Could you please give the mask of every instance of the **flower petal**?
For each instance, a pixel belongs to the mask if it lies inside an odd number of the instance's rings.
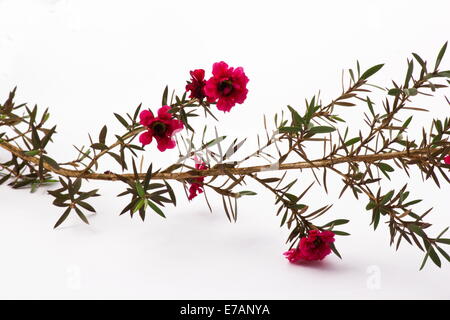
[[[149,126],[152,119],[154,119],[153,113],[149,110],[143,110],[140,114],[140,124],[144,126]]]
[[[153,136],[152,135],[150,131],[145,131],[147,132],[143,132],[139,137],[139,142],[140,140],[141,144],[145,146],[146,145],[150,144],[152,141]]]
[[[168,112],[171,108],[172,107],[166,105],[162,107],[158,110],[158,118],[166,120],[168,120],[172,119],[172,114]]]

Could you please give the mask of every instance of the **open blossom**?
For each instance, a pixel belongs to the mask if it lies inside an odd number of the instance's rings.
[[[444,162],[445,164],[450,165],[450,155],[448,155],[444,157]]]
[[[163,106],[158,111],[157,117],[156,118],[150,110],[143,110],[140,114],[140,124],[147,127],[147,131],[140,135],[139,140],[144,146],[150,144],[155,137],[157,144],[157,148],[162,152],[168,149],[172,149],[177,145],[173,137],[176,133],[184,128],[183,122],[177,119],[174,119],[172,115],[169,111],[172,108],[169,106]]]
[[[189,190],[189,194],[188,199],[191,200],[197,196],[197,195],[202,193],[204,192],[203,185],[204,177],[200,177],[192,179],[191,184]],[[205,163],[200,161],[196,160],[195,168],[198,170],[204,170],[208,169],[208,168]]]
[[[192,99],[197,98],[195,99],[201,100],[206,97],[204,88],[206,84],[205,75],[205,70],[201,69],[197,69],[190,72],[191,77],[190,81],[187,81],[186,90],[186,92],[190,91],[190,98]]]
[[[212,72],[213,76],[207,81],[204,89],[209,102],[217,102],[217,109],[228,113],[236,103],[241,104],[245,101],[248,92],[247,85],[249,78],[246,76],[242,67],[234,68],[228,66],[225,62],[221,61],[221,62],[214,63]]]
[[[320,231],[315,229],[309,231],[308,236],[301,238],[298,247],[290,250],[284,253],[286,257],[291,263],[295,263],[303,260],[308,261],[322,260],[332,251],[330,246],[334,241],[334,236],[335,234],[331,231]]]

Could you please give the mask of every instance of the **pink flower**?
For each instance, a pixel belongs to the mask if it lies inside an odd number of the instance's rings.
[[[190,71],[191,79],[190,81],[187,81],[186,90],[186,92],[190,91],[191,92],[190,97],[192,99],[196,98],[197,99],[201,101],[201,100],[206,97],[204,88],[206,84],[205,75],[205,70],[201,69],[195,69],[197,70]]]
[[[299,262],[297,261],[301,260],[300,252],[297,247],[296,249],[291,249],[288,251],[284,253],[284,256],[290,261],[288,262],[294,263]]]
[[[157,140],[157,148],[162,152],[167,149],[171,149],[175,147],[176,143],[172,136],[184,128],[183,122],[174,118],[168,111],[172,108],[169,106],[163,106],[158,111],[158,116],[154,117],[153,113],[148,110],[143,110],[140,114],[140,124],[147,127],[147,131],[140,135],[139,140],[144,146],[150,144],[152,141],[153,137]]]
[[[284,253],[289,262],[294,263],[298,262],[302,260],[309,261],[321,260],[331,253],[331,249],[330,245],[335,241],[334,236],[335,234],[331,231],[320,231],[315,229],[309,231],[308,236],[301,238],[298,247],[290,250]]]
[[[192,200],[199,194],[200,194],[204,192],[202,184],[196,183],[192,183],[189,189],[189,193],[188,200]]]
[[[246,87],[249,80],[247,76],[246,76],[242,67],[235,68],[229,67],[225,62],[221,61],[221,62],[214,63],[212,72],[213,76],[207,81],[204,89],[209,102],[215,102],[217,99],[217,109],[228,113],[236,103],[242,104],[245,100],[247,96],[248,90]]]
[[[197,196],[197,195],[202,193],[204,192],[203,185],[204,177],[193,178],[189,189],[189,194],[188,199],[191,200]],[[206,164],[196,159],[195,169],[199,170],[207,170],[208,168]]]
[[[444,162],[445,164],[450,165],[450,155],[448,155],[444,157]]]

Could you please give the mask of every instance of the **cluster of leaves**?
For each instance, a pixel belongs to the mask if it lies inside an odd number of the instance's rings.
[[[416,204],[421,202],[422,199],[408,200],[410,192],[406,190],[406,185],[396,193],[394,189],[385,194],[381,194],[381,188],[379,188],[376,195],[371,195],[372,198],[367,205],[366,210],[372,210],[372,223],[375,230],[378,226],[380,221],[380,216],[386,216],[390,218],[388,223],[391,237],[391,245],[393,245],[397,235],[396,246],[397,251],[403,239],[407,241],[410,245],[415,245],[421,250],[426,252],[421,268],[422,269],[429,257],[436,265],[441,266],[441,261],[437,252],[441,254],[443,258],[450,262],[450,257],[438,244],[450,244],[450,239],[442,238],[448,227],[443,231],[434,239],[431,238],[423,231],[432,225],[422,220],[432,211],[430,209],[421,214],[415,213],[411,207]]]
[[[446,88],[450,81],[446,80],[447,84],[438,83],[432,80],[450,78],[450,72],[438,70],[448,44],[439,51],[433,71],[428,71],[426,62],[417,54],[413,54],[414,59],[420,64],[420,73],[414,76],[414,61],[409,59],[405,79],[402,85],[393,82],[394,88],[386,89],[368,83],[369,78],[378,72],[384,65],[376,65],[362,72],[358,61],[356,71],[349,69],[349,85],[347,89],[342,88],[342,94],[336,99],[325,105],[321,103],[320,94],[306,101],[304,111],[288,106],[290,116],[288,120],[275,114],[274,122],[277,129],[277,135],[270,137],[267,132],[267,143],[261,150],[274,145],[279,157],[278,165],[282,164],[292,153],[310,166],[315,179],[327,191],[327,171],[341,175],[344,185],[340,193],[340,197],[349,189],[357,199],[362,195],[368,196],[370,200],[367,208],[372,211],[372,224],[376,230],[382,216],[388,217],[391,231],[391,243],[397,242],[398,246],[404,237],[409,243],[418,244],[414,239],[415,233],[408,228],[422,231],[429,226],[423,219],[429,211],[421,215],[415,214],[411,208],[405,208],[419,203],[419,201],[405,201],[408,194],[403,187],[396,195],[394,190],[384,194],[370,190],[372,185],[380,184],[383,179],[377,172],[390,180],[390,175],[395,171],[394,166],[385,161],[377,161],[369,159],[362,164],[352,159],[369,154],[378,155],[391,152],[405,152],[405,155],[393,158],[394,164],[408,175],[410,166],[417,166],[424,174],[425,179],[432,178],[438,187],[440,184],[437,170],[447,183],[450,182],[444,169],[449,168],[443,161],[444,156],[450,153],[450,145],[448,138],[450,131],[448,117],[443,120],[435,119],[429,134],[423,130],[421,143],[410,139],[406,133],[413,119],[413,115],[402,122],[396,116],[401,110],[428,111],[424,109],[409,107],[411,97],[418,95],[432,95],[423,91],[428,89],[434,92],[438,89]],[[299,198],[278,187],[272,188],[280,205],[278,214],[283,213],[282,224],[286,224],[291,231],[287,241],[293,245],[312,227],[319,228],[308,221],[312,216],[306,214],[307,204],[298,204]],[[370,130],[365,136],[361,131],[355,136],[349,136],[348,126],[343,133],[338,129],[337,124],[346,122],[336,112],[338,107],[356,107],[360,100],[367,106],[369,113],[365,115],[365,122]],[[307,143],[322,141],[324,146],[324,154],[322,159],[311,159],[305,149]],[[387,96],[383,102],[383,112],[376,112],[375,103],[367,96],[371,91],[371,87],[383,90]],[[425,237],[423,246],[418,245],[419,249],[427,251],[426,258],[433,254],[433,246],[444,258],[448,257],[432,238]],[[320,166],[323,173],[321,180],[317,174],[318,168],[314,168],[314,160],[329,161],[329,165]],[[288,148],[287,152],[281,151],[276,141],[287,141]],[[416,148],[429,151],[416,156],[407,154]],[[326,206],[314,212],[318,217],[330,208]],[[347,171],[336,168],[335,163],[346,163]],[[333,133],[337,134],[338,140],[333,143]],[[271,189],[264,181],[260,181],[267,189]],[[403,220],[405,216],[414,219],[413,221]],[[432,260],[439,266],[438,260],[435,256]],[[286,186],[291,188],[295,182]],[[394,97],[392,102],[387,97]]]
[[[129,212],[132,218],[134,213],[139,212],[140,217],[144,222],[147,209],[149,207],[156,213],[162,217],[166,218],[161,208],[165,204],[172,204],[176,207],[176,198],[172,188],[167,181],[163,181],[163,183],[154,182],[150,183],[152,176],[152,164],[150,165],[144,178],[145,179],[140,179],[134,160],[132,160],[134,179],[127,179],[117,174],[117,178],[127,184],[127,189],[118,195],[119,197],[127,195],[131,195],[131,200],[120,213],[121,215],[127,212]]]
[[[56,228],[64,222],[72,211],[73,210],[81,220],[87,224],[90,224],[82,209],[95,213],[95,209],[88,203],[85,201],[90,198],[99,196],[98,189],[92,190],[87,192],[83,192],[80,190],[82,185],[82,179],[78,178],[73,181],[69,177],[65,180],[60,177],[59,180],[61,187],[55,190],[49,191],[47,192],[54,197],[53,205],[60,207],[66,208],[64,212],[53,227]]]
[[[33,193],[41,186],[47,186],[59,181],[53,179],[51,174],[46,171],[39,173],[34,166],[29,166],[27,162],[20,159],[17,156],[13,155],[11,160],[4,163],[0,163],[0,168],[4,170],[7,173],[0,172],[0,185],[10,180],[8,185],[15,189],[30,187],[31,192]]]
[[[133,144],[132,142],[138,134],[141,127],[138,122],[138,118],[142,105],[140,104],[135,110],[132,117],[128,112],[126,115],[127,120],[122,116],[116,113],[114,115],[121,125],[126,129],[126,133],[122,135],[115,135],[119,148],[118,153],[113,152],[111,147],[106,144],[108,129],[107,125],[104,125],[98,135],[98,141],[94,142],[91,136],[89,135],[93,157],[90,157],[91,163],[93,163],[95,168],[98,168],[97,159],[104,154],[106,154],[113,158],[121,167],[123,171],[128,169],[126,157],[126,152],[130,152],[132,158],[137,157],[137,152],[145,150],[139,145]],[[83,154],[83,149],[79,150],[80,156]],[[100,155],[96,154],[99,150]]]
[[[59,169],[57,162],[48,156],[45,148],[51,140],[53,135],[56,131],[56,125],[50,129],[44,127],[50,116],[47,108],[38,118],[38,109],[36,105],[30,110],[26,104],[15,105],[14,100],[16,92],[16,87],[9,94],[8,99],[0,107],[0,127],[7,127],[12,128],[15,135],[11,137],[5,132],[0,133],[0,142],[15,142],[20,139],[24,146],[21,151],[24,156],[30,157],[39,156],[39,161],[38,165],[30,162],[24,159],[20,159],[13,154],[11,160],[4,163],[0,163],[0,168],[8,173],[3,173],[0,181],[0,185],[10,179],[14,179],[8,184],[14,188],[30,187],[33,193],[39,186],[48,185],[57,182],[44,166],[44,162],[54,168]],[[21,130],[17,127],[22,123],[26,129]]]

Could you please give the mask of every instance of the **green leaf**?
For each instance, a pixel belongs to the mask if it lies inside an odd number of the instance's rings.
[[[167,182],[168,181],[164,180],[164,183],[168,191],[170,198],[171,199],[174,206],[176,206],[176,197],[172,188]]]
[[[363,73],[360,79],[365,80],[369,78],[369,77],[373,75],[381,69],[384,65],[385,64],[378,64],[380,65],[376,65],[370,68]]]
[[[366,209],[366,210],[370,210],[374,208],[376,206],[375,202],[371,201],[367,204]]]
[[[414,65],[413,60],[409,60],[411,61],[408,61],[408,68],[407,73],[405,78],[404,87],[408,87],[409,85],[410,79],[411,79],[414,67]]]
[[[144,190],[147,190],[152,176],[152,164],[150,164],[143,182],[144,185],[143,186]]]
[[[107,147],[105,144],[101,143],[95,143],[90,146],[94,149],[100,150],[104,150],[108,148]]]
[[[73,193],[78,193],[81,187],[82,183],[82,178],[79,178],[75,179],[75,180],[73,184]]]
[[[41,158],[47,163],[51,166],[56,169],[60,169],[60,168],[57,162],[53,159],[45,155],[42,155]]]
[[[146,203],[145,200],[146,199],[140,199],[138,203],[136,205],[132,212],[134,213],[135,212],[141,209],[144,204]]]
[[[289,208],[297,209],[300,210],[308,206],[304,204],[295,204],[293,205],[289,205]],[[297,197],[295,197],[294,201],[298,200],[297,199]]]
[[[418,200],[414,200],[407,203],[403,205],[405,207],[419,203],[423,200],[421,199],[416,199]]]
[[[85,209],[92,212],[96,212],[96,210],[89,204],[85,202],[81,201],[80,201],[76,203]]]
[[[357,137],[353,138],[349,140],[346,143],[345,141],[345,146],[350,146],[360,141],[361,140],[360,137]]]
[[[330,244],[330,249],[332,250],[335,255],[337,255],[341,260],[342,258],[340,254],[335,246],[335,244],[333,243]]]
[[[379,209],[380,208],[375,208],[373,211],[373,216],[372,221],[373,219],[374,230],[376,230],[378,226],[380,219],[381,213]]]
[[[446,50],[448,42],[446,42],[441,49],[437,57],[435,65],[435,70],[437,70],[441,62]]]
[[[325,228],[331,226],[335,226],[347,224],[350,221],[346,219],[338,219],[333,221],[332,221],[322,226],[321,228]]]
[[[450,245],[450,239],[446,239],[442,238],[441,239],[437,239],[435,240],[436,242],[445,244]]]
[[[28,151],[24,153],[25,155],[30,156],[34,156],[38,154],[39,154],[40,151],[38,150],[30,150],[32,151]]]
[[[302,124],[303,124],[303,119],[295,109],[294,109],[290,106],[288,106],[288,108],[290,111],[292,116],[292,120],[294,127],[299,126]]]
[[[429,250],[429,252],[428,252],[431,259],[440,269],[441,266],[441,262],[439,257],[434,249],[430,245]]]
[[[375,164],[383,171],[389,172],[393,172],[394,170],[391,166],[385,163],[380,162],[380,163]]]
[[[44,137],[41,142],[41,148],[44,149],[50,140],[53,134],[55,133],[56,129],[56,124]]]
[[[392,190],[385,195],[383,197],[380,202],[380,205],[384,205],[385,204],[391,200],[395,192],[396,191]]]
[[[67,208],[63,214],[58,220],[54,226],[54,230],[55,229],[65,221],[69,214],[71,210],[70,206],[69,208]]]
[[[346,122],[346,121],[338,116],[334,115],[332,115],[331,118],[337,121],[342,122]]]
[[[85,215],[77,208],[75,206],[75,210],[77,214],[82,221],[87,224],[89,224],[89,222]]]
[[[450,262],[450,257],[444,250],[439,247],[437,247],[438,250],[445,259],[449,262]]]
[[[289,127],[280,127],[279,130],[280,133],[297,133],[301,131],[301,127],[291,126],[287,126]]]
[[[114,113],[114,115],[119,122],[126,128],[128,129],[128,124],[127,122],[123,117],[116,113]]]
[[[428,252],[427,252],[424,257],[424,258],[420,267],[420,269],[421,271],[424,267],[427,261],[429,256]]]
[[[410,116],[404,123],[402,126],[403,129],[406,129],[409,125],[412,120],[413,116]]]
[[[148,200],[147,201],[148,205],[158,214],[162,217],[165,218],[166,218],[166,217],[160,208],[155,204],[152,201]]]
[[[101,144],[105,144],[106,137],[107,133],[107,126],[105,125],[102,129],[99,135],[99,141]]]
[[[32,142],[34,149],[40,149],[41,147],[41,143],[36,127],[33,125],[31,125],[32,133]]]
[[[139,196],[142,198],[145,196],[145,192],[143,188],[143,187],[139,181],[136,181],[135,186],[136,184],[136,190]]]
[[[5,182],[10,178],[10,175],[6,175],[0,179],[0,185],[1,185]]]
[[[368,105],[368,107],[370,111],[374,118],[375,116],[375,115],[372,101],[370,99],[368,95],[366,101]]]
[[[253,196],[258,194],[252,191],[241,191],[237,193],[241,196]]]
[[[418,94],[418,90],[415,88],[408,88],[403,90],[406,95],[411,96],[416,96]]]
[[[422,228],[415,224],[411,223],[412,224],[408,224],[407,226],[409,230],[415,233],[421,237],[426,239],[427,237],[425,233],[422,229]]]
[[[418,62],[421,66],[424,71],[426,67],[426,66],[425,62],[423,60],[418,54],[414,53],[411,54],[414,56],[414,57]]]
[[[317,127],[312,127],[309,131],[309,133],[313,134],[330,133],[335,131],[336,129],[332,127],[326,126],[315,126]]]
[[[393,88],[388,91],[388,95],[395,96],[397,96],[403,93],[403,91],[401,89],[397,88]]]
[[[450,78],[450,70],[446,71],[443,71],[438,73],[438,76],[441,77],[445,77]]]
[[[167,105],[168,93],[168,86],[166,86],[163,93],[162,100],[162,106],[163,106]]]
[[[335,235],[342,236],[350,236],[350,234],[346,232],[337,230],[332,230],[332,231]]]

